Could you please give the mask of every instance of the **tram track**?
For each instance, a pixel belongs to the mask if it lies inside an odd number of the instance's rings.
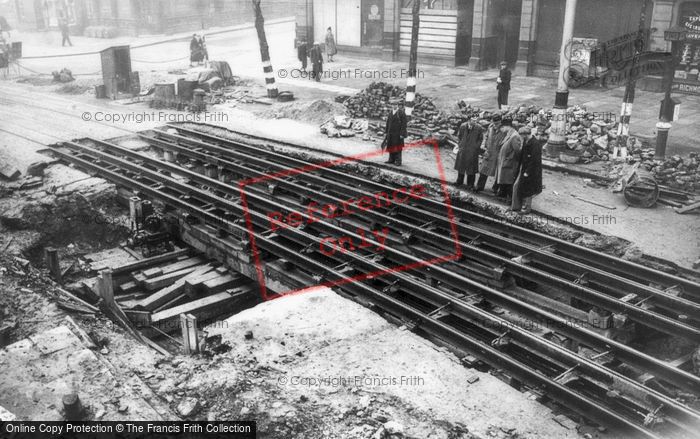
[[[440,266],[430,267],[430,271],[391,272],[391,265],[421,260],[413,254],[405,252],[405,244],[394,238],[383,255],[347,253],[331,255],[330,259],[316,248],[325,233],[351,233],[344,225],[321,221],[302,229],[285,228],[272,235],[267,229],[268,219],[264,213],[270,209],[298,210],[300,204],[290,193],[272,198],[265,188],[250,188],[246,195],[255,228],[254,238],[263,250],[276,257],[284,258],[310,273],[334,280],[347,275],[347,270],[365,275],[375,270],[389,270],[387,275],[337,286],[346,292],[381,302],[383,307],[402,318],[415,321],[416,327],[466,348],[488,363],[503,368],[529,385],[542,388],[547,395],[599,422],[621,425],[649,437],[658,437],[648,427],[650,414],[655,413],[686,433],[698,427],[699,414],[671,397],[634,381],[614,370],[615,361],[627,362],[642,370],[651,371],[669,383],[700,393],[700,380],[695,376],[605,337],[590,329],[566,327],[566,319],[513,298],[509,295]],[[244,236],[249,232],[240,220],[245,213],[236,189],[230,185],[185,168],[104,142],[89,140],[90,146],[69,141],[53,147],[53,152],[64,160],[193,215],[219,229],[223,228],[237,236]],[[594,361],[524,329],[469,300],[470,294],[477,294],[513,312],[564,324],[557,330],[598,350]],[[620,397],[610,397],[605,389],[626,387],[635,391],[619,392]],[[219,166],[235,168],[219,156]],[[187,182],[171,178],[168,174],[185,177]],[[424,234],[427,239],[437,238],[432,234]],[[427,252],[431,244],[423,242]],[[297,187],[287,186],[287,192]],[[439,279],[437,285],[429,279]],[[322,194],[327,201],[331,195]],[[312,195],[301,192],[304,197]]]

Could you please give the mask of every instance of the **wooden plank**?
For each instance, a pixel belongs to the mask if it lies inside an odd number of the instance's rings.
[[[191,273],[197,269],[197,267],[190,267],[151,279],[144,280],[142,283],[143,288],[147,291],[154,291],[165,287],[172,284],[183,277]]]
[[[142,327],[150,325],[150,321],[151,313],[148,311],[129,310],[125,309],[124,312],[131,322],[132,322],[138,327]]]
[[[216,279],[222,277],[219,273],[214,272],[210,272],[195,278],[191,278],[186,280],[184,290],[185,294],[190,297],[195,298],[200,295],[204,290],[203,284],[208,281]]]
[[[152,268],[148,269],[142,271],[143,275],[148,279],[150,279],[164,274],[161,268],[157,267]]]
[[[209,317],[223,313],[231,309],[231,307],[249,298],[254,298],[251,290],[233,293],[224,292],[191,301],[185,304],[181,305],[156,313],[152,314],[151,318],[153,326],[170,333],[177,330],[179,325],[178,321],[180,314],[191,314],[201,320],[204,320]]]
[[[132,280],[121,285],[119,287],[120,294],[131,294],[137,292],[140,288],[139,284],[135,281]]]
[[[191,300],[186,294],[182,293],[170,301],[159,307],[152,312],[156,313],[184,304]]]
[[[117,267],[113,269],[113,276],[128,273],[147,268],[157,264],[167,262],[190,253],[190,248],[185,248],[161,255],[144,259]]]
[[[678,209],[675,209],[676,213],[681,214],[683,214],[689,212],[698,208],[700,208],[700,202],[697,202]]]
[[[204,282],[203,286],[207,294],[215,294],[237,286],[242,280],[242,276],[238,275],[227,274],[211,280]]]
[[[162,271],[162,275],[164,275],[187,268],[194,266],[199,265],[206,262],[203,258],[199,257],[192,257],[172,264],[160,267],[158,268]]]
[[[136,309],[142,309],[152,311],[172,300],[183,293],[184,286],[187,279],[194,278],[206,273],[213,269],[209,263],[191,272],[182,278],[176,281],[171,285],[160,290],[141,301],[136,307]]]

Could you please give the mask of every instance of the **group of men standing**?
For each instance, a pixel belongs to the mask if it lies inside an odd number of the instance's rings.
[[[469,120],[461,125],[458,131],[459,142],[454,167],[458,174],[456,185],[462,187],[466,175],[466,187],[475,192],[483,191],[490,176],[494,178],[493,190],[496,196],[506,198],[511,210],[523,213],[530,213],[532,198],[542,192],[542,148],[546,141],[544,124],[538,124],[534,135],[530,126],[524,126],[516,131],[511,118],[496,114],[486,128],[479,123],[477,115],[472,115]],[[479,156],[483,151],[483,159],[479,168]],[[477,172],[479,177],[477,182],[476,176]]]

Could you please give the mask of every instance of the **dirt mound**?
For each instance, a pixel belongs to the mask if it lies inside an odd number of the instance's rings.
[[[343,105],[330,100],[315,100],[310,102],[293,102],[276,106],[272,109],[256,113],[256,115],[266,118],[286,118],[314,124],[321,124],[336,115],[347,115],[346,109]]]

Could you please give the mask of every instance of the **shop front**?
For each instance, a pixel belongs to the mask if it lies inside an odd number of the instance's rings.
[[[700,95],[700,80],[699,76],[700,64],[700,1],[681,3],[677,26],[674,28],[678,30],[679,40],[673,42],[673,52],[677,61],[675,68],[673,85],[672,90],[675,92],[689,94]]]

